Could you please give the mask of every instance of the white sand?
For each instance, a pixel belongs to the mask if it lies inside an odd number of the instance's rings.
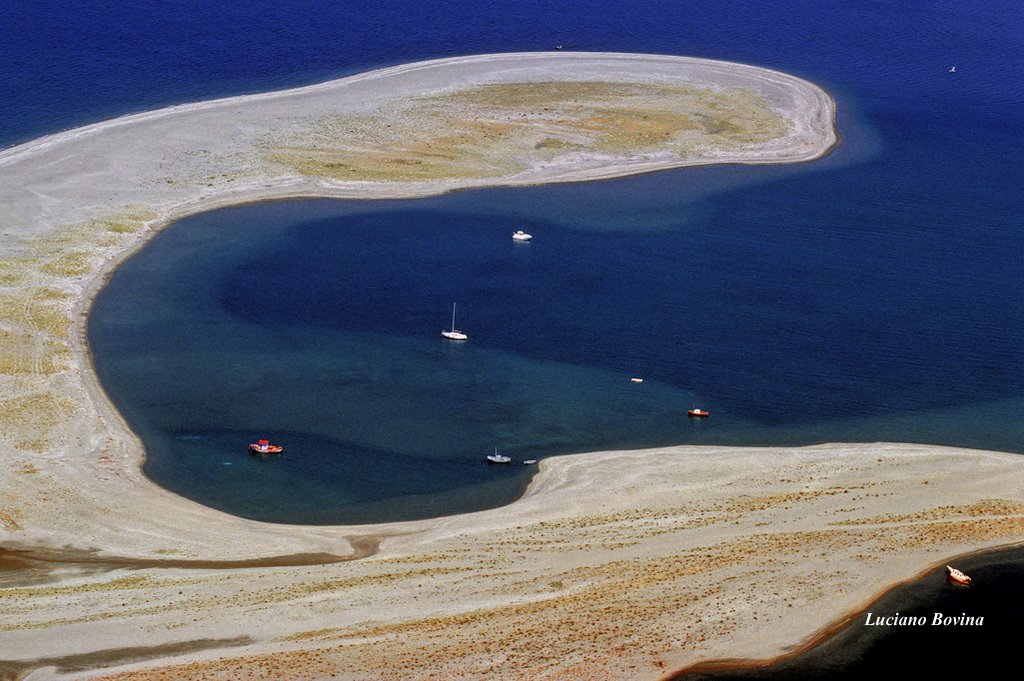
[[[84,315],[106,272],[176,217],[217,206],[293,195],[368,198],[424,196],[463,187],[577,181],[707,162],[791,162],[817,159],[835,143],[833,102],[822,89],[784,74],[742,65],[674,57],[562,53],[477,56],[401,66],[302,89],[179,106],[92,125],[0,152],[1,266],[0,332],[6,332],[9,370],[0,376],[0,444],[10,456],[0,472],[0,537],[5,547],[64,551],[69,559],[87,551],[128,560],[229,560],[311,553],[372,555],[326,566],[205,569],[180,563],[101,572],[70,564],[56,564],[57,583],[0,590],[0,660],[22,661],[28,669],[80,654],[185,643],[185,660],[218,678],[319,678],[335,672],[346,678],[421,678],[655,678],[676,667],[715,657],[767,657],[786,650],[889,586],[950,555],[1021,540],[1024,491],[1018,457],[923,446],[867,444],[797,449],[690,448],[589,454],[546,460],[527,496],[506,508],[435,520],[362,527],[289,527],[242,520],[195,504],[154,486],[140,472],[143,451],[98,386],[82,337]],[[677,83],[757,91],[792,124],[784,139],[738,154],[688,159],[653,153],[632,155],[585,154],[540,159],[509,177],[405,183],[342,182],[287,173],[260,157],[260,139],[285,134],[311,115],[358,112],[400,98],[479,83],[563,80]],[[149,666],[170,664],[182,650],[155,649],[134,655],[152,660],[130,668],[135,679]],[[252,642],[232,650],[195,641],[244,637]],[[132,654],[108,653],[113,664],[131,665]],[[198,668],[171,670],[180,678],[195,678]],[[867,518],[862,526],[835,523]]]

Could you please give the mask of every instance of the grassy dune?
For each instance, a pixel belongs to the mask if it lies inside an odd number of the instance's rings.
[[[626,157],[655,152],[693,159],[727,151],[739,151],[783,136],[790,130],[786,121],[767,101],[747,90],[699,88],[680,85],[602,82],[534,82],[486,85],[415,98],[364,114],[330,115],[306,120],[301,132],[280,136],[267,135],[261,142],[265,160],[305,175],[347,180],[388,181],[417,181],[495,177],[522,171],[538,160],[550,160],[567,153],[601,154]]]
[[[111,250],[118,248],[155,217],[154,211],[132,206],[126,206],[111,211],[108,217],[74,224],[58,233],[27,240],[22,244],[22,254],[0,259],[0,406],[0,430],[10,446],[23,452],[46,453],[52,448],[57,427],[68,421],[73,409],[72,401],[60,391],[61,381],[72,368],[70,338],[73,305],[86,281],[99,269]]]

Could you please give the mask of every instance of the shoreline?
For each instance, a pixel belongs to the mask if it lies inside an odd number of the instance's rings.
[[[762,669],[806,655],[857,621],[876,604],[884,599],[894,590],[923,579],[946,564],[974,558],[984,562],[986,558],[1024,547],[1024,542],[1018,541],[944,558],[923,569],[913,576],[891,585],[853,610],[837,618],[803,640],[775,656],[761,659],[725,658],[706,660],[672,671],[658,679],[658,681],[682,681],[696,674]],[[195,651],[172,644],[154,647],[160,652],[147,657],[145,648],[126,649],[122,657],[120,650],[93,654],[104,661],[103,666],[117,666],[127,664],[146,665],[152,658],[169,654],[186,654]],[[55,657],[44,660],[12,662],[0,660],[0,678],[7,678],[4,673],[10,674],[12,681],[42,667],[64,666],[65,659]],[[270,567],[284,565],[316,565],[317,556],[289,556],[292,562],[254,561],[245,567]],[[213,642],[210,646],[221,653],[232,647],[252,644],[254,640],[247,637]],[[346,558],[327,556],[324,562],[337,562],[360,559],[366,556]],[[231,569],[234,565],[210,565],[206,569]],[[3,583],[0,588],[11,587]],[[136,569],[144,565],[132,565]],[[77,656],[67,656],[71,660]],[[48,560],[40,556],[41,561]]]
[[[441,58],[407,63],[372,70],[308,85],[282,89],[186,102],[114,117],[50,133],[34,139],[0,148],[0,167],[9,162],[17,161],[22,153],[31,154],[55,145],[106,131],[116,127],[151,121],[170,116],[242,104],[286,98],[332,90],[343,84],[356,83],[412,73],[419,70],[484,64],[511,60],[570,61],[576,62],[599,59],[661,61],[694,67],[721,69],[732,72],[760,74],[811,86],[827,99],[830,109],[834,111],[834,99],[827,91],[808,80],[777,70],[745,63],[714,59],[643,53],[597,52],[508,52]]]
[[[695,674],[762,669],[784,662],[790,661],[810,653],[815,649],[859,620],[878,603],[900,588],[923,579],[929,574],[938,570],[951,562],[960,562],[970,559],[983,559],[1008,551],[1024,547],[1024,541],[1014,541],[1009,543],[949,556],[937,561],[910,577],[889,585],[875,596],[867,600],[860,606],[838,617],[807,638],[775,656],[761,659],[727,658],[708,660],[677,670],[664,677],[659,681],[683,681]]]
[[[0,505],[0,538],[7,549],[74,549],[115,564],[112,570],[86,575],[65,564],[49,583],[0,589],[11,619],[0,630],[0,648],[18,652],[17,664],[150,645],[187,653],[120,665],[131,678],[147,678],[149,668],[188,678],[200,671],[232,678],[279,663],[297,676],[336,673],[344,679],[381,668],[406,679],[447,671],[480,675],[501,655],[515,669],[546,679],[600,672],[613,678],[662,677],[666,671],[735,651],[768,653],[806,639],[806,624],[831,620],[825,614],[949,551],[973,551],[1024,538],[1024,495],[1018,456],[932,446],[874,443],[804,447],[685,447],[588,453],[545,459],[520,499],[503,508],[427,520],[352,526],[292,526],[245,520],[199,505],[155,485],[140,470],[146,453],[97,380],[84,331],[93,299],[115,269],[172,221],[217,207],[290,198],[412,198],[471,188],[595,180],[708,163],[809,162],[837,145],[832,97],[806,81],[758,67],[706,60],[647,55],[519,53],[455,58],[394,67],[303,88],[188,104],[107,121],[0,151],[0,198],[11,200],[10,229],[0,236],[8,301],[0,321],[31,344],[18,371],[0,378],[11,429],[2,436],[15,461],[0,476],[10,493]],[[261,127],[283,126],[284,104],[323,111],[363,95],[386,109],[392,100],[433,94],[450,84],[601,79],[648,82],[656,70],[658,78],[760,87],[813,104],[798,127],[829,123],[788,151],[773,148],[759,155],[672,160],[657,152],[539,157],[534,166],[502,176],[396,182],[348,181],[284,172],[258,156]],[[810,563],[845,596],[825,597],[798,579]],[[500,653],[479,647],[489,631],[505,631],[514,645]],[[200,641],[237,640],[236,634],[253,637],[241,650],[201,649]],[[755,587],[766,572],[788,586],[769,595]],[[531,650],[530,637],[554,631],[549,651]],[[872,551],[900,549],[891,565],[873,562]],[[336,562],[274,560],[314,554],[335,556]],[[116,134],[142,125],[141,144]],[[680,630],[664,613],[693,620]],[[766,634],[756,615],[778,620]],[[94,670],[88,677],[115,677],[116,671]]]

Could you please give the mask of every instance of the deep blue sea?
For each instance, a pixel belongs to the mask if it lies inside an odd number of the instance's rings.
[[[706,167],[589,184],[465,192],[427,200],[378,203],[307,201],[240,207],[197,216],[170,228],[120,271],[97,303],[89,333],[102,379],[150,450],[145,472],[173,490],[244,516],[286,522],[355,522],[434,515],[499,505],[521,493],[533,468],[478,465],[496,447],[518,460],[585,450],[678,443],[764,444],[891,440],[952,444],[1024,452],[1024,242],[1022,238],[1024,115],[1022,9],[1013,2],[858,2],[830,8],[815,2],[459,2],[43,2],[0,8],[0,146],[126,113],[187,101],[294,86],[412,60],[485,52],[552,49],[652,52],[727,59],[780,69],[816,81],[837,96],[843,143],[828,159],[797,167]],[[280,461],[256,461],[239,446],[262,434],[287,445]],[[471,342],[457,348],[438,339],[454,301]],[[514,245],[508,236],[519,227],[536,234],[532,244]],[[707,422],[684,418],[691,405],[713,410]]]

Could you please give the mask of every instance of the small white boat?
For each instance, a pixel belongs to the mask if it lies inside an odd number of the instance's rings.
[[[507,456],[498,454],[496,447],[494,453],[486,457],[488,463],[501,464],[507,464],[511,463],[511,458]]]
[[[956,67],[955,65],[951,67],[950,68],[948,72],[951,73],[955,73],[956,71]]]
[[[643,383],[644,379],[639,377],[633,377],[629,380],[633,383]]]
[[[452,322],[451,330],[441,332],[442,337],[450,340],[459,341],[464,341],[468,340],[468,336],[455,328],[455,320],[456,308],[455,303],[453,303]]]
[[[517,230],[512,236],[512,240],[519,242],[527,242],[533,239],[532,235],[528,234],[521,230]]]
[[[532,465],[537,463],[537,459],[530,459],[528,460],[524,460],[523,463],[525,465]]]
[[[947,565],[946,568],[946,573],[947,579],[950,583],[967,586],[971,584],[972,580],[968,575],[957,569]]]

